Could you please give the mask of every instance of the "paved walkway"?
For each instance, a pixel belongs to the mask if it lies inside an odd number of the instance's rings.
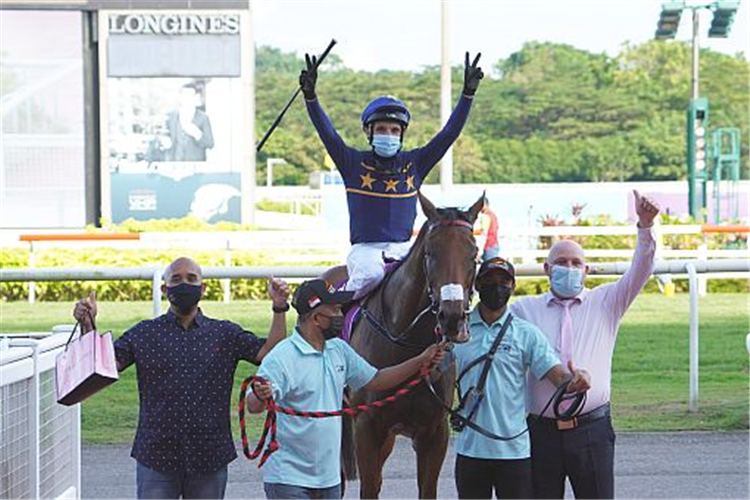
[[[750,442],[748,432],[714,433],[685,432],[681,433],[620,433],[617,438],[616,461],[616,498],[635,498],[639,499],[750,498],[749,484]],[[82,498],[135,498],[134,462],[129,456],[130,446],[84,446],[82,452]],[[408,440],[399,437],[393,453],[386,466],[382,498],[417,498],[415,459]],[[249,462],[242,456],[230,465],[227,498],[264,498],[260,473],[255,462]],[[439,498],[456,498],[453,470],[455,455],[451,447],[444,465],[439,486]],[[358,494],[358,482],[348,484],[346,498],[356,498]]]

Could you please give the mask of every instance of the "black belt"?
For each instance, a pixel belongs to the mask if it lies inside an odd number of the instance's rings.
[[[606,417],[610,416],[610,403],[608,402],[587,413],[577,416],[570,420],[559,420],[554,418],[542,417],[535,415],[530,415],[531,420],[553,427],[559,430],[570,430],[588,424]]]

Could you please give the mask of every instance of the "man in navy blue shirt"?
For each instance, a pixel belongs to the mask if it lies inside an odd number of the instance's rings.
[[[270,278],[269,291],[272,298],[274,315],[267,340],[260,339],[237,324],[205,317],[197,305],[205,290],[200,266],[189,258],[179,258],[170,264],[164,274],[165,283],[162,288],[171,303],[168,313],[153,319],[142,321],[128,330],[114,343],[118,371],[136,364],[140,404],[138,427],[131,455],[136,461],[137,498],[224,498],[227,479],[227,464],[236,458],[230,423],[230,400],[235,370],[240,359],[258,365],[271,348],[286,337],[286,313],[289,290],[284,281]],[[75,304],[74,315],[85,332],[93,330],[97,309],[94,293]]]
[[[416,215],[417,193],[425,178],[458,137],[468,117],[474,95],[484,74],[478,64],[480,53],[471,64],[466,52],[463,93],[444,128],[423,147],[403,152],[403,138],[411,117],[406,105],[400,100],[391,96],[380,96],[368,104],[361,117],[364,132],[370,145],[370,150],[360,151],[346,145],[323,110],[316,96],[317,59],[306,55],[306,69],[302,71],[299,80],[310,118],[318,134],[344,180],[350,217],[350,239],[352,247],[346,263],[349,277],[346,289],[355,292],[356,300],[374,288],[384,277],[383,255],[402,259],[408,252]]]

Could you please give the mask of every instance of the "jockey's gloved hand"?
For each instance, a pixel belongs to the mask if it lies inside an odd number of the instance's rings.
[[[484,74],[481,68],[477,66],[477,65],[482,53],[478,53],[473,62],[470,65],[469,53],[466,51],[465,58],[465,64],[464,81],[463,94],[470,96],[474,96]]]
[[[312,57],[305,53],[306,64],[306,68],[301,71],[299,79],[299,83],[306,100],[312,100],[316,99],[316,94],[315,90],[317,78],[317,58],[313,55]]]

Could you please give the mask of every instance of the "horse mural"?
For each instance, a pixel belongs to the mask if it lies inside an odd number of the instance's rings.
[[[484,195],[465,212],[456,208],[437,208],[420,193],[419,201],[427,220],[421,229],[407,258],[363,303],[363,317],[352,331],[351,346],[376,368],[395,365],[417,354],[436,340],[436,334],[456,343],[467,340],[467,317],[476,271],[477,246],[473,234],[473,225],[485,202]],[[393,448],[397,433],[410,437],[417,455],[418,490],[420,498],[436,498],[438,477],[447,450],[449,430],[445,409],[425,384],[421,384],[409,395],[396,401],[392,406],[375,412],[359,414],[353,424],[354,444],[346,426],[344,434],[344,464],[351,453],[350,445],[355,444],[356,461],[361,480],[360,498],[378,498],[382,484],[382,469]],[[433,386],[437,395],[449,406],[453,402],[455,369],[452,365],[443,372],[433,372]],[[372,392],[363,389],[352,394],[350,404],[357,405],[381,399],[389,394]],[[324,278],[334,282],[341,277],[341,267],[328,272]]]

